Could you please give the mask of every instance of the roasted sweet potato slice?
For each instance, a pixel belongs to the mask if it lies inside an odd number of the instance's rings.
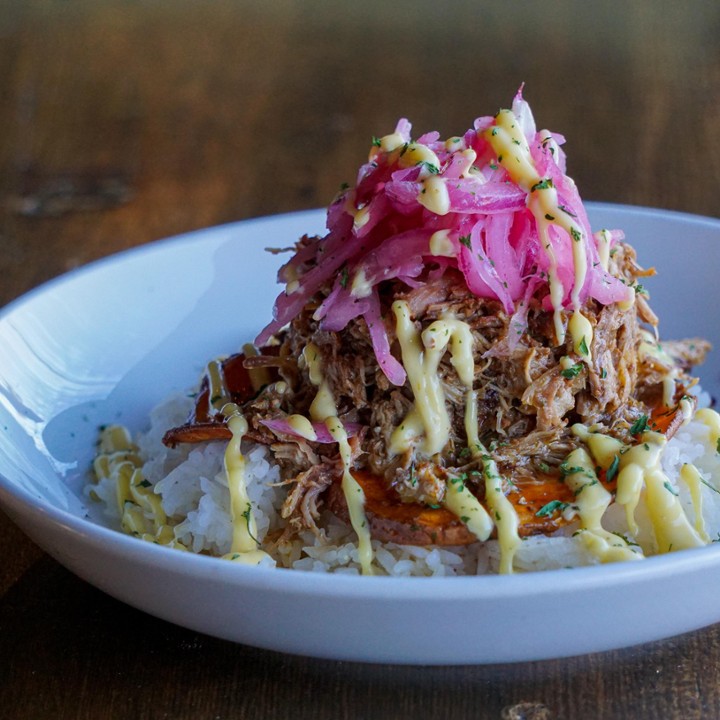
[[[456,515],[442,507],[434,508],[418,503],[404,503],[394,489],[388,486],[384,479],[365,471],[354,471],[353,476],[363,489],[366,498],[365,509],[373,538],[383,541],[412,545],[466,545],[478,541]],[[520,522],[518,533],[522,536],[543,533],[552,533],[567,522],[556,508],[541,512],[550,502],[571,503],[573,498],[571,490],[559,480],[559,475],[549,474],[530,483],[520,485],[507,495],[517,511]],[[327,501],[329,509],[345,522],[349,522],[349,515],[340,484],[336,483],[328,490]]]
[[[668,408],[661,406],[654,408],[651,413],[649,420],[649,429],[659,432],[665,435],[668,440],[673,437],[682,425],[684,420],[684,416],[679,403],[672,408]],[[686,394],[687,401],[691,404],[693,413],[697,405],[697,398]]]
[[[387,542],[419,546],[435,544],[440,545],[467,545],[477,540],[458,517],[444,508],[433,508],[417,503],[403,503],[396,490],[388,486],[384,479],[365,471],[353,471],[353,476],[365,492],[365,509],[372,537]],[[327,499],[329,509],[343,521],[349,522],[349,515],[342,489],[339,483],[334,483],[329,489]]]

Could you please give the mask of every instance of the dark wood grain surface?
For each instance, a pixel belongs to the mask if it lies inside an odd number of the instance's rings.
[[[325,205],[363,159],[371,136],[390,133],[398,116],[408,116],[417,131],[439,129],[444,136],[462,132],[474,118],[508,104],[521,81],[539,124],[566,134],[570,170],[586,199],[645,205],[716,216],[720,214],[720,5],[714,2],[607,1],[585,2],[385,2],[178,0],[4,0],[0,14],[0,306],[56,275],[118,251],[180,232],[234,220]],[[231,644],[166,624],[116,602],[63,570],[0,514],[0,716],[10,718],[590,718],[720,718],[720,626],[647,646],[571,659],[506,666],[444,668],[372,666],[292,657]]]

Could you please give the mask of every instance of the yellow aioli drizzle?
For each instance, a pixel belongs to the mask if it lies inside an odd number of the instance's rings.
[[[379,149],[384,152],[391,152],[396,149],[403,146],[405,141],[404,141],[402,136],[398,133],[394,133],[383,136],[380,140],[380,144]],[[378,148],[372,147],[370,154],[371,161],[378,152]]]
[[[577,424],[572,427],[573,433],[587,443],[597,464],[607,470],[618,457],[618,473],[616,501],[625,508],[631,533],[637,534],[638,526],[633,517],[644,485],[647,507],[659,552],[664,553],[676,550],[702,546],[706,544],[696,530],[691,526],[678,497],[667,475],[662,471],[660,461],[667,440],[661,433],[648,431],[642,434],[639,444],[626,446],[614,439],[590,431],[583,425]],[[569,456],[567,463],[571,465]]]
[[[711,541],[705,529],[702,513],[702,498],[700,484],[704,482],[697,468],[691,464],[684,464],[681,469],[681,477],[686,483],[690,491],[696,518],[695,527],[698,533],[707,543]],[[702,408],[695,413],[694,419],[704,425],[708,430],[708,437],[705,443],[708,452],[713,453],[718,451],[718,442],[720,438],[720,414],[709,408]],[[684,398],[681,402],[681,407],[685,420],[690,417],[692,404]],[[690,406],[690,410],[683,409],[683,402]]]
[[[450,239],[450,230],[445,229],[434,232],[430,238],[429,245],[430,252],[434,256],[455,257],[456,253],[455,248]]]
[[[441,383],[437,372],[440,360],[449,346],[451,355],[451,362],[466,389],[465,426],[468,444],[474,457],[482,457],[487,502],[497,527],[501,552],[500,573],[512,573],[513,558],[520,543],[518,531],[519,521],[515,509],[503,492],[502,479],[495,464],[478,438],[477,399],[473,389],[474,369],[473,347],[474,341],[470,326],[446,313],[419,334],[412,322],[407,303],[397,300],[393,305],[404,366],[413,391],[415,402],[413,408],[393,434],[390,446],[393,453],[405,452],[418,438],[424,435],[423,452],[429,456],[441,452],[449,440],[450,424]],[[448,482],[444,503],[445,507],[462,519],[468,528],[481,541],[486,541],[493,529],[493,519],[463,482]]]
[[[464,138],[457,136],[449,138],[445,141],[445,149],[450,152],[465,149],[465,143]]]
[[[417,196],[418,202],[432,212],[438,215],[446,215],[450,209],[450,201],[448,191],[444,180],[435,176],[439,171],[441,166],[440,160],[434,151],[425,145],[412,142],[405,142],[402,136],[398,133],[392,133],[384,136],[375,144],[371,148],[369,155],[370,162],[381,152],[388,153],[397,153],[397,160],[399,167],[404,168],[416,166],[421,166],[420,174],[421,188]],[[354,207],[354,196],[351,203],[346,206],[346,211],[354,217],[353,227],[356,232],[369,220],[369,212],[367,208],[359,210]],[[466,164],[469,168],[476,157],[476,153],[471,150],[464,150]]]
[[[450,210],[450,199],[447,186],[442,178],[435,176],[431,176],[422,181],[422,188],[418,196],[418,202],[431,212],[441,216],[446,215]]]
[[[610,242],[611,238],[609,230],[603,229],[595,233],[594,237],[596,240],[600,264],[603,269],[607,272],[609,268],[610,248]]]
[[[248,429],[248,425],[238,406],[229,402],[221,409],[232,435],[226,447],[224,458],[224,462],[230,495],[230,506],[233,531],[231,550],[224,558],[244,564],[258,565],[270,556],[258,548],[257,528],[245,480],[245,459],[242,453],[241,444],[244,435]]]
[[[644,470],[647,504],[658,546],[658,551],[662,553],[670,551],[702,546],[706,544],[690,524],[687,518],[677,495],[669,490],[669,480],[660,468],[659,460],[662,449],[666,442],[664,436],[654,433],[644,433],[643,438],[650,447],[645,453],[645,457],[641,459],[641,453],[645,448],[645,444],[633,447],[626,455],[633,453],[635,457],[628,458],[628,462],[636,461]],[[655,442],[648,442],[648,436],[655,436]]]
[[[354,210],[353,230],[357,232],[360,229],[370,220],[370,213],[369,206],[365,206],[355,211]]]
[[[695,413],[695,419],[705,425],[709,431],[709,440],[708,444],[711,451],[716,451],[718,447],[718,441],[720,438],[720,415],[715,411],[708,408],[702,408]]]
[[[206,371],[206,376],[208,380],[208,414],[211,416],[220,414],[223,406],[230,402],[230,395],[225,383],[221,360],[212,360],[207,364]]]
[[[455,153],[453,161],[460,177],[466,177],[470,172],[477,157],[477,153],[471,148],[469,148]]]
[[[461,519],[465,526],[482,542],[489,538],[493,528],[493,522],[485,509],[482,505],[466,486],[464,482],[455,482],[451,481],[448,485],[443,502],[444,507]]]
[[[682,426],[686,425],[691,421],[694,409],[694,404],[689,396],[683,396],[680,401],[679,405],[680,411],[682,415]]]
[[[708,544],[710,539],[705,529],[704,518],[702,512],[703,506],[701,488],[702,478],[697,468],[692,463],[686,463],[681,466],[680,475],[681,479],[685,482],[690,492],[692,502],[695,515],[695,529],[700,537]]]
[[[500,563],[499,570],[500,574],[509,574],[513,572],[513,565],[514,557],[521,543],[519,532],[519,518],[513,505],[505,496],[502,478],[494,461],[477,437],[477,423],[474,427],[473,450],[473,456],[482,458],[483,464],[483,474],[485,482],[485,500],[492,513],[494,523],[498,531],[498,538],[500,549]],[[469,439],[471,434],[466,426]],[[477,535],[480,540],[487,539]],[[468,525],[469,529],[474,530]]]
[[[616,501],[624,508],[628,527],[633,535],[637,535],[639,531],[634,514],[639,501],[643,483],[643,471],[639,465],[632,463],[622,467],[618,466]],[[609,469],[617,457],[620,463],[627,446],[618,440],[610,436],[595,432],[590,432],[588,428],[581,424],[577,424],[572,427],[572,432],[587,444],[593,457],[598,465],[605,471]]]
[[[93,468],[97,479],[114,478],[117,504],[123,530],[144,540],[183,550],[187,549],[175,536],[161,503],[161,498],[155,494],[152,485],[145,480],[141,470],[142,461],[127,429],[118,425],[112,425],[103,429],[100,436],[99,453],[94,462]]]
[[[291,295],[299,289],[299,278],[297,270],[294,266],[287,266],[285,269],[283,274],[286,285],[285,291],[287,295]],[[346,202],[346,208],[347,206],[347,200]]]
[[[568,324],[568,328],[573,341],[573,349],[588,365],[592,360],[591,345],[593,337],[593,330],[592,325],[588,319],[577,310],[575,310],[572,315]]]
[[[407,422],[414,430],[418,430],[418,418],[420,418],[424,432],[423,452],[427,455],[431,456],[442,451],[449,439],[450,421],[446,407],[444,394],[438,373],[438,367],[446,346],[450,339],[450,328],[433,323],[421,336],[411,319],[408,304],[404,301],[395,301],[392,306],[396,321],[396,331],[401,349],[403,364],[408,376],[415,400],[412,412],[395,431],[391,437],[390,450],[393,454],[399,454],[409,449],[410,435],[403,426]],[[424,342],[426,337],[433,347],[425,347]]]
[[[293,430],[304,438],[310,441],[317,441],[317,434],[309,419],[302,415],[294,414],[287,417],[287,422]]]
[[[549,227],[555,225],[565,230],[571,238],[575,274],[571,298],[574,310],[573,319],[568,327],[576,349],[582,343],[582,336],[578,337],[576,333],[587,332],[587,327],[581,320],[579,295],[587,273],[587,259],[584,246],[582,229],[571,216],[559,207],[556,190],[549,181],[541,178],[534,165],[527,141],[520,128],[519,122],[511,110],[503,109],[496,115],[496,124],[484,131],[484,137],[490,143],[498,158],[498,162],[506,169],[512,180],[529,193],[527,205],[535,217],[540,240],[549,262],[549,279],[550,297],[554,312],[554,327],[558,343],[562,344],[566,337],[561,315],[563,290],[557,272],[557,259],[550,240]],[[585,338],[588,347],[592,339],[591,335]]]
[[[427,146],[413,142],[406,142],[399,133],[391,133],[380,138],[379,143],[371,148],[369,155],[370,162],[381,152],[390,153],[398,151],[398,165],[403,168],[424,164],[420,176],[430,173],[429,166],[439,170],[441,163],[436,153]]]
[[[401,167],[405,168],[419,165],[424,163],[439,170],[441,164],[437,154],[428,147],[424,145],[410,142],[404,152],[400,155],[398,163]],[[423,167],[423,172],[427,171]]]
[[[503,490],[502,478],[494,461],[480,440],[478,433],[477,394],[473,389],[474,371],[474,363],[472,347],[473,339],[469,326],[465,323],[453,320],[464,341],[451,346],[451,361],[461,381],[466,386],[466,395],[464,423],[468,445],[474,458],[482,458],[485,484],[485,499],[494,519],[498,532],[498,539],[500,547],[500,574],[509,574],[513,572],[513,560],[521,541],[519,535],[519,518],[513,505],[507,498]],[[493,522],[484,511],[485,528],[476,529],[467,522],[467,527],[482,541],[489,537]],[[476,502],[479,508],[484,510],[471,493],[466,491]],[[456,491],[455,483],[449,485]]]
[[[363,268],[360,268],[354,275],[351,287],[351,295],[360,298],[369,296],[372,291],[372,283],[368,281]]]
[[[674,399],[676,386],[675,382],[679,374],[679,371],[675,364],[674,360],[665,352],[652,334],[644,329],[640,330],[641,341],[638,347],[638,355],[641,361],[649,357],[655,359],[663,365],[671,367],[662,377],[663,391],[663,405],[666,407],[671,407]],[[683,414],[686,418],[685,409],[688,408],[683,408]]]
[[[318,388],[316,395],[310,407],[310,416],[314,421],[324,422],[330,433],[338,444],[343,467],[342,489],[347,504],[352,526],[358,537],[358,551],[363,575],[374,575],[372,566],[373,554],[370,531],[364,509],[365,497],[363,490],[351,474],[352,456],[347,434],[343,425],[337,415],[337,409],[329,385],[323,376],[319,349],[312,343],[308,343],[303,350],[303,356],[307,366],[311,383]]]
[[[565,482],[576,495],[576,504],[581,525],[580,539],[588,550],[603,563],[638,559],[642,556],[632,550],[624,539],[604,529],[601,520],[612,500],[612,496],[599,481],[595,472],[594,465],[588,453],[582,448],[577,448],[568,455],[566,462],[569,469],[577,471],[568,473],[565,477]]]

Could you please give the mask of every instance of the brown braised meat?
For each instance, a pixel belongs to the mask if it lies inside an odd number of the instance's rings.
[[[663,352],[643,353],[640,346],[654,336],[657,320],[643,294],[629,310],[590,301],[581,309],[593,327],[589,364],[575,353],[571,341],[556,347],[552,318],[540,293],[530,300],[527,331],[513,339],[509,318],[498,301],[479,298],[469,292],[461,276],[447,270],[441,279],[412,290],[398,280],[381,285],[381,303],[393,354],[400,359],[389,307],[396,298],[406,300],[416,325],[425,327],[448,311],[469,325],[473,334],[479,437],[492,454],[507,483],[507,495],[518,511],[522,534],[554,532],[563,519],[537,513],[547,502],[560,499],[565,490],[558,467],[579,442],[569,429],[574,422],[595,426],[625,442],[632,442],[630,428],[642,415],[653,416],[662,432],[673,433],[680,419],[675,408],[661,408],[662,382],[674,365],[676,388],[673,407],[692,383],[686,372],[702,361],[710,346],[702,340],[663,343]],[[249,421],[251,439],[270,444],[290,489],[283,513],[294,528],[315,527],[323,501],[340,518],[348,515],[339,485],[342,469],[335,445],[312,442],[268,430],[261,422],[298,413],[307,415],[316,392],[301,356],[310,342],[320,351],[322,367],[343,422],[357,423],[365,429],[353,442],[354,467],[367,496],[366,509],[374,537],[412,544],[463,544],[474,540],[461,521],[440,508],[448,476],[462,474],[467,485],[482,502],[483,490],[481,461],[471,461],[464,425],[466,390],[446,354],[440,364],[439,372],[451,421],[450,439],[442,453],[431,458],[418,458],[412,450],[396,457],[388,451],[390,436],[414,404],[411,386],[395,387],[380,370],[364,319],[356,318],[342,332],[324,332],[313,316],[323,293],[308,304],[278,338],[278,347],[240,364],[273,367],[272,381],[255,396],[235,394]],[[610,272],[632,286],[647,273],[637,266],[633,249],[620,243],[611,257]],[[225,432],[221,417],[204,417],[202,391],[197,414],[182,428],[169,431],[166,443],[193,441],[205,423],[217,426],[213,432]]]

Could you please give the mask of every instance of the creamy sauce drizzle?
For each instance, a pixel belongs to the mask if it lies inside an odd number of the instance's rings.
[[[93,468],[97,479],[112,478],[115,484],[117,505],[121,520],[121,527],[127,533],[148,541],[183,550],[188,549],[175,538],[174,531],[161,504],[161,498],[155,494],[151,485],[144,477],[141,471],[142,461],[127,429],[118,425],[112,425],[103,429],[100,436],[99,453],[94,462]]]
[[[607,272],[609,269],[610,248],[611,236],[609,230],[603,229],[594,234],[597,245],[599,259],[602,269]]]
[[[706,544],[711,541],[705,529],[704,518],[702,512],[703,508],[702,491],[701,486],[703,480],[697,468],[692,463],[686,463],[681,466],[680,476],[687,486],[690,493],[692,503],[695,516],[695,521],[694,528]]]
[[[636,445],[627,446],[612,438],[592,431],[580,424],[572,426],[572,432],[587,444],[597,464],[607,471],[615,462],[617,474],[617,488],[616,501],[625,508],[629,530],[636,536],[639,530],[634,514],[643,491],[659,554],[707,544],[696,529],[692,527],[684,511],[677,492],[661,467],[661,455],[668,441],[662,434],[650,431],[644,432]]]
[[[468,444],[474,457],[482,459],[486,502],[490,511],[490,515],[463,483],[454,477],[448,482],[444,503],[445,507],[458,516],[480,541],[486,541],[496,525],[501,553],[500,573],[512,573],[514,556],[520,543],[518,531],[519,520],[513,505],[505,496],[502,479],[495,463],[480,441],[478,435],[477,400],[473,387],[474,373],[473,335],[468,325],[447,313],[420,333],[411,319],[409,308],[405,301],[396,301],[393,305],[403,362],[415,399],[413,408],[393,434],[390,445],[391,453],[400,454],[419,444],[424,455],[431,456],[441,452],[449,440],[450,423],[441,381],[438,374],[439,364],[446,350],[450,350],[452,364],[466,390],[465,414],[464,421]]]
[[[580,293],[587,274],[587,259],[583,229],[559,206],[557,192],[550,180],[541,178],[534,164],[527,141],[514,114],[505,108],[496,115],[496,124],[484,131],[484,137],[490,144],[498,157],[498,161],[507,171],[513,181],[529,193],[527,205],[535,218],[540,240],[549,263],[548,275],[551,301],[554,312],[554,327],[558,344],[565,342],[565,330],[562,317],[563,288],[558,276],[557,260],[550,237],[550,227],[555,226],[563,229],[571,239],[575,275],[571,296],[574,312],[568,328],[577,352],[583,340],[589,349],[592,338],[592,328],[580,312]]]
[[[679,374],[679,371],[673,359],[663,350],[661,345],[649,331],[644,328],[640,330],[641,341],[638,347],[638,355],[641,361],[648,358],[654,359],[662,365],[669,368],[664,374],[662,378],[663,390],[663,405],[670,408],[673,404],[676,388],[676,380]],[[687,408],[683,408],[683,414],[685,418],[690,416],[686,412]]]
[[[221,360],[212,360],[207,364],[206,371],[206,375],[208,382],[208,415],[211,417],[221,414],[222,407],[230,402],[230,395],[225,383],[225,379]]]
[[[441,216],[448,214],[450,210],[450,199],[448,189],[443,178],[431,176],[422,181],[422,188],[418,196],[418,202],[431,212]]]
[[[366,277],[364,269],[362,267],[354,274],[351,289],[351,295],[360,298],[369,296],[372,292],[372,284]]]
[[[631,549],[625,539],[602,528],[602,517],[612,501],[612,496],[599,481],[589,454],[582,448],[577,448],[568,455],[566,462],[569,472],[565,476],[565,482],[575,494],[576,498],[575,502],[581,526],[579,538],[588,550],[602,563],[638,559],[642,556]]]
[[[287,417],[288,425],[297,433],[304,438],[310,441],[317,441],[317,434],[309,419],[302,415],[294,414]]]
[[[232,434],[225,451],[224,463],[230,495],[230,506],[233,531],[231,551],[223,557],[242,564],[257,565],[267,559],[272,560],[268,554],[258,548],[257,527],[248,493],[245,477],[245,460],[241,448],[242,439],[248,429],[248,425],[238,406],[229,402],[222,409],[222,413],[226,418],[226,423]]]
[[[352,526],[358,537],[358,550],[361,568],[364,575],[374,575],[372,566],[373,554],[370,531],[364,509],[365,499],[363,490],[351,474],[352,462],[352,453],[345,428],[337,415],[337,409],[329,386],[322,373],[320,352],[314,344],[310,343],[304,348],[303,356],[307,366],[311,383],[318,388],[310,409],[310,415],[313,420],[323,422],[338,445],[343,466],[342,490],[347,504]]]
[[[456,250],[450,238],[450,230],[445,229],[434,232],[430,238],[429,247],[431,254],[435,256],[454,257],[456,256]]]

